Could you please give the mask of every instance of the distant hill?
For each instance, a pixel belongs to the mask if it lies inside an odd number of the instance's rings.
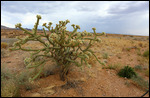
[[[12,28],[5,26],[1,25],[1,29],[10,29],[21,30],[18,28]],[[33,29],[26,28],[24,29],[31,30]],[[43,29],[37,29],[41,31]]]
[[[1,29],[13,29],[11,28],[1,25]]]

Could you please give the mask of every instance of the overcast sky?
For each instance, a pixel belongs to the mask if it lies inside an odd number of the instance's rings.
[[[40,21],[39,25],[39,29],[41,29],[43,23],[53,22],[53,26],[61,20],[65,21],[67,19],[71,20],[70,21],[70,22],[67,26],[67,30],[71,31],[73,30],[71,26],[71,24],[72,24],[80,25],[81,29],[81,30],[78,31],[82,31],[87,30],[88,32],[92,32],[92,28],[95,27],[97,32],[103,32],[122,34],[141,35],[145,35],[149,36],[149,1],[1,1],[1,25],[2,25],[14,28],[16,23],[21,23],[23,28],[28,28],[32,29],[36,21],[36,15],[38,14],[42,16],[42,18]]]

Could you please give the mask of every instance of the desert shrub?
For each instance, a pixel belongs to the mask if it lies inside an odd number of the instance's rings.
[[[141,76],[137,75],[136,77],[134,76],[130,79],[134,82],[132,83],[141,88],[142,88],[142,89],[147,91],[149,88],[149,82],[144,80]]]
[[[1,68],[1,96],[4,97],[19,97],[20,95],[18,82],[17,81],[14,74],[12,74],[10,70],[6,67],[4,67],[4,64]]]
[[[141,56],[140,48],[138,48],[137,51],[137,55]]]
[[[18,41],[16,40],[18,39],[10,39],[8,40],[9,46],[9,47],[13,47],[14,42]]]
[[[1,57],[5,57],[6,56],[6,52],[5,49],[1,49]]]
[[[132,49],[130,48],[126,48],[126,51],[130,51]]]
[[[134,76],[136,77],[137,75],[133,68],[128,66],[124,66],[124,68],[119,71],[118,74],[121,78],[122,77],[130,78]]]
[[[1,96],[4,97],[19,97],[20,96],[18,84],[17,86],[16,82],[17,81],[15,81],[11,79],[10,80],[6,80],[4,84],[4,81],[2,81],[3,85],[6,85],[2,87],[1,88]]]
[[[141,71],[143,69],[141,65],[136,65],[135,64],[134,69],[137,70]]]
[[[143,44],[142,43],[138,43],[139,46],[142,47],[143,47]]]
[[[149,57],[149,50],[146,50],[143,54],[144,57]]]
[[[30,77],[33,76],[34,72],[33,74],[33,69],[32,71],[26,70],[24,71],[23,71],[17,75],[17,80],[19,85],[24,87],[26,91],[27,90],[31,90],[34,86],[29,80]]]
[[[147,69],[143,71],[145,75],[145,76],[149,77],[149,69]]]
[[[103,59],[107,59],[108,57],[108,53],[104,53],[103,55]]]
[[[14,43],[14,47],[9,50],[21,50],[31,52],[31,58],[26,61],[27,65],[27,68],[33,68],[37,69],[38,68],[40,69],[38,73],[33,77],[30,79],[33,80],[40,76],[44,67],[45,63],[51,59],[52,57],[56,62],[59,67],[60,65],[60,79],[64,81],[69,70],[71,66],[76,65],[74,66],[80,67],[84,64],[88,66],[92,66],[86,61],[89,59],[89,56],[93,55],[100,64],[105,65],[99,61],[93,51],[90,49],[93,43],[96,42],[101,42],[101,40],[96,36],[100,36],[105,34],[104,32],[100,34],[97,34],[96,32],[96,28],[92,28],[94,32],[95,33],[90,33],[85,31],[81,32],[82,33],[76,31],[81,28],[79,27],[81,26],[77,25],[75,26],[74,24],[70,25],[72,26],[74,30],[71,32],[70,33],[67,29],[66,31],[66,25],[70,22],[69,20],[63,21],[59,21],[59,23],[58,25],[57,23],[55,28],[51,27],[52,23],[53,22],[49,22],[48,25],[48,27],[46,23],[43,24],[43,34],[38,34],[37,36],[37,30],[39,22],[39,20],[41,19],[41,15],[37,15],[37,21],[35,24],[33,30],[32,28],[32,33],[22,27],[20,23],[16,25],[16,28],[19,28],[24,31],[24,33],[28,35],[24,38],[22,38],[16,37],[20,40]],[[29,41],[36,41],[41,43],[42,45],[43,43],[43,48],[37,49],[27,49],[22,47],[22,45],[23,45]],[[88,46],[87,46],[84,48],[82,47],[84,42],[87,42],[85,41],[89,41]],[[45,28],[49,30],[48,34],[47,32],[46,34]],[[46,41],[41,39],[42,38],[46,38],[47,42]],[[77,59],[80,59],[80,62],[77,61]],[[89,38],[87,36],[93,36]],[[38,59],[41,58],[43,59]]]
[[[4,49],[8,48],[8,44],[5,42],[1,42],[1,49]]]

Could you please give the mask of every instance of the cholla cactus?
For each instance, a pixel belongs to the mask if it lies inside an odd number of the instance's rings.
[[[19,41],[15,43],[13,48],[9,49],[12,50],[19,50],[28,51],[32,52],[30,58],[25,59],[25,64],[27,64],[27,68],[34,68],[41,67],[40,71],[33,77],[32,76],[32,80],[36,79],[39,76],[43,69],[44,64],[51,58],[55,59],[55,60],[60,67],[61,69],[60,76],[61,80],[65,80],[67,74],[69,70],[70,66],[75,65],[81,68],[84,62],[88,67],[91,67],[89,63],[88,65],[87,59],[89,59],[91,55],[94,55],[96,59],[100,64],[105,65],[99,61],[93,52],[90,48],[93,42],[98,41],[96,42],[100,42],[100,39],[96,37],[99,36],[96,32],[96,28],[92,28],[94,32],[93,34],[86,31],[81,32],[77,32],[78,29],[80,29],[80,26],[78,25],[72,24],[72,26],[74,29],[70,34],[68,30],[66,30],[66,25],[71,22],[69,20],[63,21],[59,21],[59,23],[58,25],[57,23],[55,28],[51,27],[52,23],[53,22],[49,22],[47,27],[46,23],[43,24],[43,34],[37,35],[37,30],[39,22],[40,18],[41,20],[41,15],[37,15],[37,21],[35,24],[33,30],[32,28],[32,33],[22,27],[20,23],[16,25],[16,28],[19,28],[24,31],[24,33],[28,34],[28,36],[24,39],[22,39],[18,37]],[[27,49],[22,47],[22,45],[23,45],[29,41],[33,41],[33,40],[41,43],[45,46],[41,49]],[[88,45],[84,50],[82,46],[85,41],[86,41],[89,40],[89,43]],[[47,39],[48,43],[40,38],[44,37]],[[45,28],[49,30],[50,34],[46,33]],[[77,62],[76,60],[78,57],[81,61],[82,62]],[[87,36],[92,36],[89,38],[85,36]],[[101,35],[104,34],[103,32]]]

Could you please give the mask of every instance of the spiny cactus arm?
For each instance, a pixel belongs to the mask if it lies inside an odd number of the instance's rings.
[[[24,51],[39,51],[39,49],[27,49],[21,47],[21,45],[19,45],[19,48]],[[42,51],[43,51],[47,48],[42,48],[44,49],[40,49]]]
[[[46,34],[46,32],[44,31],[45,32],[45,36],[42,37],[45,37],[49,41],[50,44],[52,44],[54,46],[54,43],[49,39],[49,35],[48,34]],[[44,29],[45,30],[45,29]]]
[[[92,28],[94,32],[95,38],[94,36],[95,41],[97,37],[96,31],[96,28],[94,28],[96,27]]]
[[[39,49],[35,50],[37,49],[26,49],[21,47],[21,44],[17,43],[19,44],[14,45],[14,47],[13,48],[9,48],[10,51],[18,50],[22,49],[20,50],[29,51],[38,51]],[[41,49],[42,50],[46,49],[44,48],[45,49]],[[18,45],[18,49],[17,47]]]
[[[77,33],[77,35],[76,40],[81,39],[83,39],[80,33]]]
[[[48,25],[50,26],[46,26],[46,23],[43,23],[42,27],[43,26],[49,30],[51,33],[50,27],[51,29],[52,22],[49,22]]]
[[[21,50],[19,49],[21,48],[12,47],[14,48],[9,48],[9,51]]]
[[[82,65],[75,61],[68,58],[66,58],[67,60],[73,63],[75,63],[76,66],[81,67]]]
[[[70,25],[75,29],[75,24]]]
[[[38,51],[31,53],[31,58],[35,55],[41,52],[41,50],[38,50]]]
[[[50,22],[48,23],[49,27],[48,25],[48,30],[51,31],[50,29],[52,24],[52,22]],[[52,29],[53,29],[53,28],[52,27]]]
[[[83,55],[78,55],[76,56],[82,59],[85,59],[85,56]]]
[[[41,67],[40,71],[32,78],[29,79],[29,81],[32,81],[36,79],[36,77],[37,79],[40,74],[41,74],[42,70],[43,72],[44,64],[42,64]]]
[[[41,40],[41,38],[35,38],[44,45],[46,46],[44,47],[47,47],[47,43],[46,45],[45,41]]]
[[[85,47],[87,48],[83,50],[83,52],[87,51],[91,46],[91,44],[92,40],[91,39],[87,47]]]
[[[41,56],[51,58],[53,57],[50,55],[36,55],[36,56],[32,58],[34,60],[39,57]]]
[[[67,44],[63,44],[61,45],[65,47],[69,47],[73,44],[71,43],[69,43]]]
[[[24,31],[24,33],[28,34],[32,36],[33,36],[33,34],[27,30],[21,27],[21,23],[19,23],[14,26],[17,28],[19,28]]]
[[[38,33],[37,32],[37,28],[39,24],[39,19],[40,21],[41,17],[40,15],[35,16],[37,17],[37,21],[34,26],[33,33],[34,34]]]
[[[87,60],[84,59],[85,63],[87,67],[91,68],[91,66],[92,65],[88,64]]]
[[[44,44],[44,45],[47,46],[47,44],[43,40],[41,40],[41,38],[40,38],[41,36],[38,36],[36,34],[33,34],[27,31],[28,31],[20,26],[18,26],[19,28],[22,29],[23,31],[26,31],[24,33],[26,33],[29,34],[35,37],[36,40]],[[32,38],[30,38],[32,40]],[[29,40],[29,39],[26,39]],[[34,39],[34,38],[33,39]]]
[[[45,37],[46,36],[47,36],[45,29],[44,27],[43,29]]]
[[[82,38],[85,40],[94,40],[96,38]]]
[[[106,35],[106,33],[104,32],[101,33],[96,35],[99,36]]]
[[[65,35],[66,33],[63,29],[60,39],[60,45],[64,44],[65,40]]]
[[[59,40],[55,39],[55,42],[60,45],[61,45],[61,42]]]
[[[34,68],[39,66],[45,62],[45,60],[41,61],[36,64],[33,64],[35,65],[30,64],[25,67],[30,68]]]
[[[69,34],[68,41],[69,41],[71,37],[72,37],[75,32],[77,32],[77,29],[80,29],[79,25],[76,25],[76,28],[74,28],[73,32]]]
[[[92,50],[88,49],[87,51],[91,52],[92,54],[96,59],[99,63],[105,66],[106,65],[99,60],[98,59],[95,54],[94,54]]]

